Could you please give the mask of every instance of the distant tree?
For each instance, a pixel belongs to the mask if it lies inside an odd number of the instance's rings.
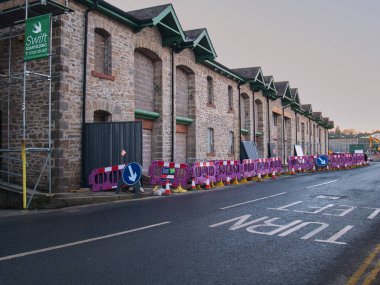
[[[334,130],[335,135],[341,135],[341,131],[339,126],[338,124],[335,128],[335,132]]]
[[[354,135],[358,133],[359,132],[355,129],[351,128],[350,129],[346,129],[342,130],[342,133],[345,135]]]

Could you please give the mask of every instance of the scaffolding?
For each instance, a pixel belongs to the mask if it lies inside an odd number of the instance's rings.
[[[23,194],[23,208],[28,208],[38,187],[44,171],[47,171],[47,187],[50,195],[52,191],[52,92],[52,80],[55,76],[52,73],[52,45],[53,17],[63,14],[68,13],[73,11],[68,7],[68,0],[63,5],[54,1],[46,0],[31,1],[25,0],[22,4],[5,9],[0,11],[0,30],[2,34],[0,41],[7,41],[8,49],[8,55],[7,72],[3,73],[0,65],[0,84],[3,88],[0,90],[6,90],[2,96],[7,98],[6,102],[1,102],[0,111],[6,109],[6,114],[1,113],[0,146],[0,159],[1,163],[0,172],[1,181],[4,177],[7,184],[17,180],[12,177],[22,178]],[[25,60],[21,60],[22,72],[14,72],[15,69],[12,60],[12,55],[14,47],[12,45],[14,40],[24,37],[25,33],[25,24],[28,18],[50,14],[50,35],[48,44],[49,48],[49,53],[47,56],[47,73],[41,72],[36,72],[33,68],[34,64],[30,64]],[[31,95],[28,91],[28,85],[46,80],[48,85],[47,92],[48,101],[47,120],[47,141],[40,147],[35,147],[33,143],[28,148],[27,141],[27,136],[28,126],[26,118],[28,108],[27,97]],[[11,103],[12,94],[20,90],[22,119],[21,134],[15,135],[12,139],[11,134],[16,128],[11,130],[11,123],[15,120],[11,116],[11,108],[14,108]],[[41,162],[42,168],[36,171],[39,172],[34,184],[30,178],[26,179],[26,154],[32,154],[36,153],[46,157]],[[35,184],[28,202],[26,198],[26,191],[27,179],[30,185]],[[14,171],[15,165],[19,166],[22,165],[22,171]],[[20,140],[20,147],[13,140]],[[7,130],[3,130],[3,125],[7,126]],[[20,89],[15,91],[15,85]],[[2,137],[4,132],[6,132],[6,137]]]

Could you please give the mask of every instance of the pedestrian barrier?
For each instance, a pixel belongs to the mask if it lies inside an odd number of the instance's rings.
[[[150,181],[150,185],[159,185],[166,186],[167,180],[171,186],[176,187],[180,185],[187,185],[189,178],[190,180],[189,172],[187,164],[182,164],[171,162],[157,161],[153,161],[149,169]]]
[[[95,192],[103,190],[111,190],[117,188],[118,182],[119,184],[120,179],[122,179],[122,172],[125,166],[125,164],[121,164],[123,165],[117,165],[108,167],[98,168],[91,171],[88,178],[88,183],[91,190],[91,191]]]
[[[216,173],[217,173],[215,164],[212,160],[207,162],[196,162],[192,164],[189,168],[189,179],[194,178],[196,186],[197,185],[202,185],[206,184],[207,177],[208,175],[209,182],[216,182],[217,180]]]
[[[255,176],[256,176],[257,168],[257,161],[252,159],[244,159],[242,165],[242,176],[245,178],[251,178]]]
[[[311,156],[306,156],[305,160],[306,160],[305,170],[308,171],[314,171],[316,168],[316,160],[318,156],[316,155],[309,155]]]
[[[282,162],[281,158],[277,157],[272,157],[274,158],[269,158],[269,167],[270,173],[276,172],[274,173],[278,174],[281,174],[282,170]]]
[[[257,167],[256,165],[257,172],[256,170],[257,175],[263,176],[268,175],[269,175],[270,171],[270,167],[269,160],[270,159],[264,158],[260,159],[257,159],[256,161]]]
[[[226,181],[228,176],[231,180],[234,180],[241,179],[242,175],[242,171],[243,167],[238,160],[218,160],[220,161],[215,161],[216,168],[216,172],[217,178],[216,176],[217,181]]]

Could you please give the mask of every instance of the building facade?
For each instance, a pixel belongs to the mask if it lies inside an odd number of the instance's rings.
[[[83,123],[141,121],[143,128],[143,171],[146,175],[152,160],[174,161],[179,163],[223,159],[240,159],[240,140],[255,141],[262,157],[277,156],[286,161],[287,157],[294,154],[294,144],[302,145],[305,154],[327,154],[327,130],[333,127],[333,122],[312,110],[310,105],[301,105],[298,90],[291,87],[289,82],[275,82],[273,76],[264,76],[262,69],[258,67],[231,69],[215,61],[216,53],[206,29],[183,30],[172,5],[165,5],[128,12],[122,11],[104,1],[69,1],[69,11],[65,1],[49,1],[46,9],[59,6],[61,10],[50,9],[53,14],[52,35],[52,102],[51,106],[52,122],[52,181],[54,191],[63,192],[80,187],[83,163],[81,152],[83,145]],[[1,150],[19,149],[22,136],[20,132],[22,103],[20,97],[23,87],[21,80],[9,82],[10,78],[23,72],[22,60],[24,47],[23,24],[13,26],[3,20],[0,32],[0,72],[2,76],[0,84],[1,108]],[[35,147],[46,147],[47,130],[46,121],[49,102],[46,98],[47,83],[37,80],[28,84],[26,98],[28,131],[26,135],[26,143]],[[37,73],[47,72],[48,59],[26,62],[26,68]],[[26,1],[6,1],[0,4],[0,9],[16,17],[12,9]],[[10,162],[2,159],[2,170],[17,172],[18,162]],[[37,0],[32,15],[44,12]],[[29,165],[41,166],[42,162],[34,156]],[[47,173],[42,176],[42,187],[47,186]],[[276,150],[270,154],[271,147]]]

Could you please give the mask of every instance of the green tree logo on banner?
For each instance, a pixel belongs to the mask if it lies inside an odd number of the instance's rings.
[[[32,18],[27,19],[25,23],[25,34],[24,57],[24,61],[48,57],[49,55],[49,50],[50,28],[50,14],[46,14],[48,15],[44,15]]]

